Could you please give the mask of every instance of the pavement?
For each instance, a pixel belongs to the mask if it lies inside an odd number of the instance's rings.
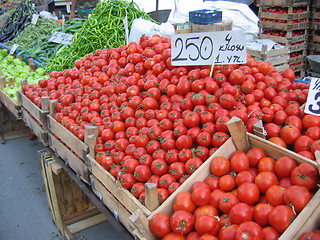
[[[0,174],[1,178],[0,183],[0,239],[13,240],[21,239],[34,240],[62,240],[61,234],[53,223],[48,205],[47,198],[41,172],[41,167],[39,158],[37,152],[45,148],[38,140],[31,141],[26,137],[7,141],[3,144],[0,144]],[[107,221],[82,231],[75,234],[76,239],[87,240],[117,240],[121,239],[121,233],[117,232],[113,229],[111,224]]]

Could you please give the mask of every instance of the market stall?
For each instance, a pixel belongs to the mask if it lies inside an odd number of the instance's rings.
[[[309,71],[308,56],[317,54],[317,7],[311,15],[311,3],[307,1],[258,1],[259,12],[257,17],[246,4],[218,1],[198,1],[197,5],[182,5],[181,1],[175,1],[167,21],[155,22],[138,1],[110,0],[98,3],[87,19],[58,19],[41,17],[27,1],[22,1],[9,17],[1,32],[1,77],[0,101],[12,115],[21,119],[47,148],[49,163],[43,164],[43,171],[52,177],[51,167],[57,168],[53,174],[59,175],[62,168],[70,175],[102,212],[102,205],[112,213],[121,226],[114,225],[118,230],[122,227],[136,239],[227,239],[232,236],[240,240],[251,234],[257,239],[297,239],[307,231],[317,236],[320,225],[317,212],[319,204],[320,119],[319,102],[319,81],[314,64]],[[23,6],[28,6],[30,13],[21,26],[14,26],[14,32],[9,23],[24,13]],[[62,235],[70,235],[63,224],[59,228]],[[91,207],[84,195],[82,207]],[[104,219],[93,215],[97,223]],[[58,216],[57,226],[65,216]],[[62,167],[53,164],[55,158]],[[156,0],[156,14],[160,10]],[[44,180],[49,185],[48,178],[44,174]]]

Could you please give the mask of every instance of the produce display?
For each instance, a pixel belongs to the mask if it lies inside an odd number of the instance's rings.
[[[17,37],[10,41],[6,43],[7,46],[11,46],[14,44],[18,44],[20,49],[23,49],[29,47],[29,46],[34,44],[35,40],[43,37],[47,37],[48,35],[52,35],[53,31],[58,27],[62,25],[56,20],[49,18],[40,19],[37,21],[36,25],[32,24],[29,24]]]
[[[230,137],[226,124],[233,116],[240,117],[247,126],[248,131],[252,132],[253,124],[262,119],[269,140],[299,153],[314,160],[314,151],[320,147],[320,117],[304,114],[300,106],[305,103],[308,91],[308,84],[293,82],[295,75],[291,69],[286,69],[280,74],[267,62],[259,62],[249,57],[246,65],[215,65],[213,77],[209,77],[210,71],[209,66],[173,67],[171,62],[170,38],[156,35],[152,37],[142,36],[140,44],[132,42],[128,45],[115,48],[100,50],[76,61],[74,68],[50,73],[50,80],[39,80],[39,85],[28,85],[23,87],[24,94],[38,106],[41,106],[41,96],[48,96],[52,99],[58,99],[54,118],[80,139],[84,139],[84,124],[99,126],[99,135],[95,148],[97,161],[114,176],[119,179],[123,187],[129,190],[143,202],[143,183],[148,181],[157,182],[161,203],[218,148]]]
[[[308,203],[317,189],[318,171],[314,166],[308,163],[297,164],[295,160],[286,156],[275,159],[269,157],[263,149],[255,147],[246,152],[238,150],[232,153],[229,159],[222,156],[215,156],[210,163],[211,175],[207,176],[204,182],[195,182],[192,186],[191,191],[178,193],[173,204],[173,212],[171,216],[163,213],[157,213],[150,219],[150,229],[157,236],[163,240],[176,239],[202,239],[213,240],[220,239],[224,240],[231,239],[239,240],[244,239],[278,239],[296,217]]]
[[[2,75],[7,81],[8,84],[8,79],[13,78],[14,80],[14,85],[3,88],[3,91],[7,93],[7,95],[11,98],[17,103],[17,99],[16,92],[21,90],[21,80],[27,79],[29,84],[37,84],[39,79],[44,79],[50,77],[45,75],[45,71],[43,68],[39,68],[34,72],[30,72],[29,66],[24,62],[16,58],[12,55],[9,55],[7,50],[1,48],[0,53],[0,71]]]
[[[74,36],[73,41],[71,44],[63,46],[59,51],[54,58],[50,59],[48,64],[46,64],[46,72],[55,71],[59,71],[73,67],[76,60],[90,53],[94,52],[98,49],[103,49],[117,47],[126,44],[125,35],[125,29],[123,20],[127,15],[128,26],[129,30],[134,19],[141,17],[145,19],[152,19],[149,15],[139,9],[137,5],[132,1],[129,2],[124,0],[111,0],[99,2],[93,12],[88,18],[88,19]]]
[[[320,239],[320,229],[317,229],[317,230],[310,232],[306,232],[301,235],[298,240],[303,240]]]
[[[49,41],[50,37],[51,39],[52,34],[47,34],[44,36],[39,38],[38,37],[36,41],[34,41],[23,49],[19,54],[28,59],[29,58],[35,59],[41,63],[41,67],[45,67],[47,63],[48,59],[53,59],[56,55],[60,48],[61,48],[65,45],[52,42]],[[58,32],[62,32],[70,34],[74,34],[79,29],[80,29],[85,21],[85,19],[75,18],[76,19],[69,20],[65,22],[63,28],[61,24],[56,28],[51,31],[51,33]]]
[[[0,34],[0,42],[6,42],[11,40],[15,38],[27,25],[31,20],[33,14],[36,13],[33,6],[32,5],[31,1],[27,0],[21,0],[18,6],[13,10],[12,11],[11,15],[7,19],[4,25],[1,29]]]

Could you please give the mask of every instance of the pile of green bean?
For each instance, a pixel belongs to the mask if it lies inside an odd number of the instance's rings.
[[[29,24],[17,37],[10,41],[6,43],[6,45],[11,46],[14,44],[18,44],[19,45],[19,49],[23,49],[28,47],[34,43],[35,39],[38,39],[45,36],[52,35],[54,29],[62,25],[56,20],[48,18],[44,18],[46,19],[38,19],[36,25],[32,24]]]
[[[53,43],[55,42],[50,42],[49,40],[54,32],[62,32],[66,33],[73,34],[82,27],[82,26],[85,21],[85,19],[75,18],[76,19],[69,20],[65,22],[63,27],[61,23],[57,28],[53,29],[52,33],[49,35],[39,38],[31,45],[26,48],[24,48],[18,55],[22,55],[25,59],[32,58],[36,60],[41,63],[42,63],[41,66],[46,66],[47,62],[47,60],[55,57],[57,52],[64,46],[63,44]]]
[[[151,20],[151,17],[146,13],[140,10],[138,6],[133,1],[129,2],[125,0],[106,0],[108,1],[99,2],[91,15],[89,15],[87,20],[74,36],[74,40],[71,44],[63,46],[59,51],[54,58],[50,59],[46,67],[46,72],[56,71],[60,71],[74,67],[74,62],[79,59],[90,53],[92,53],[99,49],[104,49],[116,47],[126,44],[125,39],[125,30],[123,20],[127,15],[129,30],[133,21],[133,20],[140,17]]]

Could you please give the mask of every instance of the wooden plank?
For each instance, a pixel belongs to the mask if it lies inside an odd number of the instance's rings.
[[[107,220],[105,216],[101,214],[99,214],[94,216],[72,224],[67,226],[71,233],[75,233],[83,230],[101,223],[106,221]]]
[[[6,107],[17,119],[21,119],[21,106],[12,99],[1,89],[0,90],[0,99],[1,101]]]
[[[156,240],[157,238],[151,231],[149,226],[149,222],[145,215],[144,215],[140,209],[131,215],[129,219],[135,224],[143,236],[147,238],[149,240]]]
[[[261,28],[265,28],[270,29],[287,31],[288,30],[292,31],[294,30],[305,29],[309,28],[310,23],[309,21],[297,23],[290,23],[291,20],[288,20],[288,23],[283,23],[268,21],[259,21],[258,26]]]
[[[303,5],[301,6],[307,5],[311,2],[308,0],[257,0],[257,6],[298,6]]]
[[[2,136],[4,140],[9,140],[25,137],[30,135],[31,133],[31,132],[29,128],[25,128],[27,129],[24,129],[16,131],[9,132],[5,132],[1,135],[4,135]]]
[[[22,109],[22,118],[26,124],[38,138],[43,144],[44,146],[48,146],[49,145],[48,140],[48,132],[45,126],[40,126],[38,122],[23,108]]]
[[[52,116],[48,116],[48,126],[49,130],[53,133],[59,138],[60,138],[63,143],[67,145],[70,149],[82,159],[84,159],[88,152],[89,152],[89,148],[84,142],[79,139],[67,129],[62,125],[55,120]]]
[[[237,117],[233,117],[227,124],[229,131],[236,149],[241,150],[245,152],[247,152],[250,148],[251,147],[248,140],[246,133],[246,128],[244,124],[241,120],[241,119]]]
[[[21,106],[27,110],[40,124],[45,125],[46,125],[47,119],[46,117],[49,112],[45,112],[34,104],[33,102],[24,95],[22,91],[17,92],[20,96],[21,102]]]
[[[311,14],[310,11],[307,11],[299,13],[293,13],[292,11],[292,7],[289,7],[289,10],[291,10],[291,13],[279,13],[267,12],[259,11],[259,13],[258,14],[260,19],[265,18],[270,19],[287,20],[294,20],[306,18],[309,18]]]
[[[88,184],[89,184],[89,173],[87,165],[78,157],[73,153],[60,141],[56,138],[50,133],[48,133],[48,140],[50,148],[56,153],[56,155],[63,159],[68,165],[82,180]]]
[[[260,33],[259,36],[260,39],[270,39],[276,42],[285,44],[289,44],[293,43],[307,40],[308,36],[308,34],[299,35],[299,36],[292,37],[292,31],[288,31],[290,32],[287,32],[287,36],[285,37],[276,36]]]
[[[131,215],[131,213],[126,209],[122,203],[117,200],[106,188],[95,176],[91,175],[90,177],[91,181],[92,184],[91,184],[93,191],[99,198],[110,210],[114,215],[116,219],[122,223],[127,230],[131,233],[136,229],[136,226],[129,219]]]
[[[145,204],[148,209],[152,211],[158,208],[160,204],[159,205],[159,201],[157,191],[157,184],[153,183],[145,183]]]
[[[150,215],[151,211],[149,210],[136,199],[127,189],[123,188],[119,182],[93,158],[92,157],[88,155],[87,158],[88,158],[89,168],[91,172],[94,176],[96,178],[113,194],[115,198],[125,206],[131,214],[135,212],[136,210],[141,209],[146,216]]]

